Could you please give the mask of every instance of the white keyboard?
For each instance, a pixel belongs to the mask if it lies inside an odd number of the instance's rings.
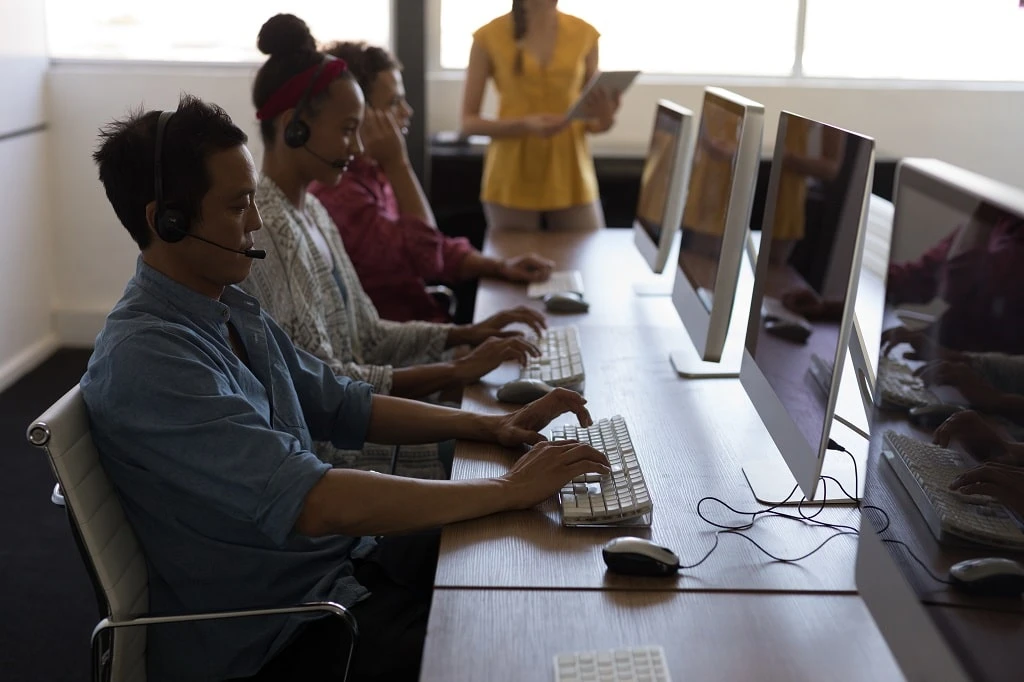
[[[943,542],[960,539],[992,547],[1019,550],[1024,549],[1024,532],[1016,518],[1001,505],[986,497],[964,495],[947,489],[953,479],[968,468],[959,452],[908,437],[888,430],[884,436],[883,455],[905,487],[938,541]]]
[[[555,682],[671,682],[664,652],[660,645],[609,650],[561,654],[554,656]]]
[[[589,444],[606,455],[613,473],[605,477],[598,474],[587,474],[577,477],[565,485],[559,493],[564,526],[619,524],[626,521],[631,525],[650,525],[653,504],[624,420],[620,415],[601,419],[588,428],[569,425],[553,429],[551,440],[576,440]]]
[[[574,325],[547,329],[542,336],[534,341],[543,354],[536,358],[531,357],[521,371],[521,378],[539,379],[552,386],[559,387],[570,387],[580,385],[585,380],[578,330]]]
[[[581,272],[575,270],[561,271],[552,272],[548,280],[541,282],[533,282],[528,285],[527,294],[529,298],[539,299],[549,294],[569,291],[585,294]]]
[[[909,366],[896,360],[882,356],[879,361],[878,382],[877,391],[883,406],[894,408],[907,408],[938,403],[938,398],[930,391],[919,377],[915,376]]]

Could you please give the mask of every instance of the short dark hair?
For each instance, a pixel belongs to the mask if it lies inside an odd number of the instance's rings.
[[[325,57],[319,50],[306,22],[292,14],[277,14],[266,21],[261,28],[257,41],[258,50],[270,57],[258,70],[253,85],[252,100],[255,107],[258,111],[288,80],[323,61]],[[259,122],[262,140],[268,144],[273,142],[275,134],[275,119],[264,119]],[[305,111],[316,113],[318,104],[328,95],[326,89],[309,98]],[[340,73],[338,78],[352,78],[347,70]]]
[[[328,45],[324,52],[328,54],[346,61],[349,70],[356,79],[366,97],[370,97],[370,92],[377,77],[382,72],[396,69],[400,71],[404,68],[400,61],[385,48],[371,45],[363,41],[355,42],[340,41]]]
[[[206,162],[207,158],[214,153],[243,145],[247,142],[247,135],[235,125],[223,109],[191,95],[182,93],[176,112],[165,127],[161,162],[164,202],[182,211],[193,221],[201,216],[201,201],[211,187]],[[148,248],[152,238],[146,218],[146,205],[155,199],[155,159],[156,127],[160,112],[155,110],[145,111],[140,107],[123,119],[110,122],[100,130],[100,143],[93,155],[108,199],[120,221],[141,249]]]

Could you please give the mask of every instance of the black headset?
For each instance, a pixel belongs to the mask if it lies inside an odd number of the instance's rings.
[[[284,140],[286,145],[291,148],[300,148],[306,145],[311,135],[308,124],[301,118],[304,111],[309,105],[309,96],[330,58],[324,57],[312,76],[295,108],[295,113],[284,129]]]
[[[154,173],[155,193],[155,214],[154,221],[156,234],[165,242],[174,243],[181,241],[186,236],[190,221],[186,212],[180,209],[165,207],[163,199],[162,174],[162,149],[166,126],[175,112],[171,111],[162,111],[158,119],[155,138]]]

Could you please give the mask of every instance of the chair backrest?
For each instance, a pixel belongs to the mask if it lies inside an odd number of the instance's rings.
[[[63,492],[69,517],[80,538],[87,569],[99,593],[104,597],[109,617],[114,621],[148,612],[148,574],[144,555],[108,477],[102,467],[92,439],[87,411],[77,384],[28,427],[28,438],[31,443],[44,449]],[[125,627],[113,633],[109,680],[113,682],[145,680],[145,627]]]

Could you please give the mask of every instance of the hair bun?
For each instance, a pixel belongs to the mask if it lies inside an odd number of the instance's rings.
[[[316,52],[316,43],[306,23],[301,19],[291,14],[277,14],[266,21],[261,28],[258,36],[257,47],[263,53],[271,56],[299,52]]]

